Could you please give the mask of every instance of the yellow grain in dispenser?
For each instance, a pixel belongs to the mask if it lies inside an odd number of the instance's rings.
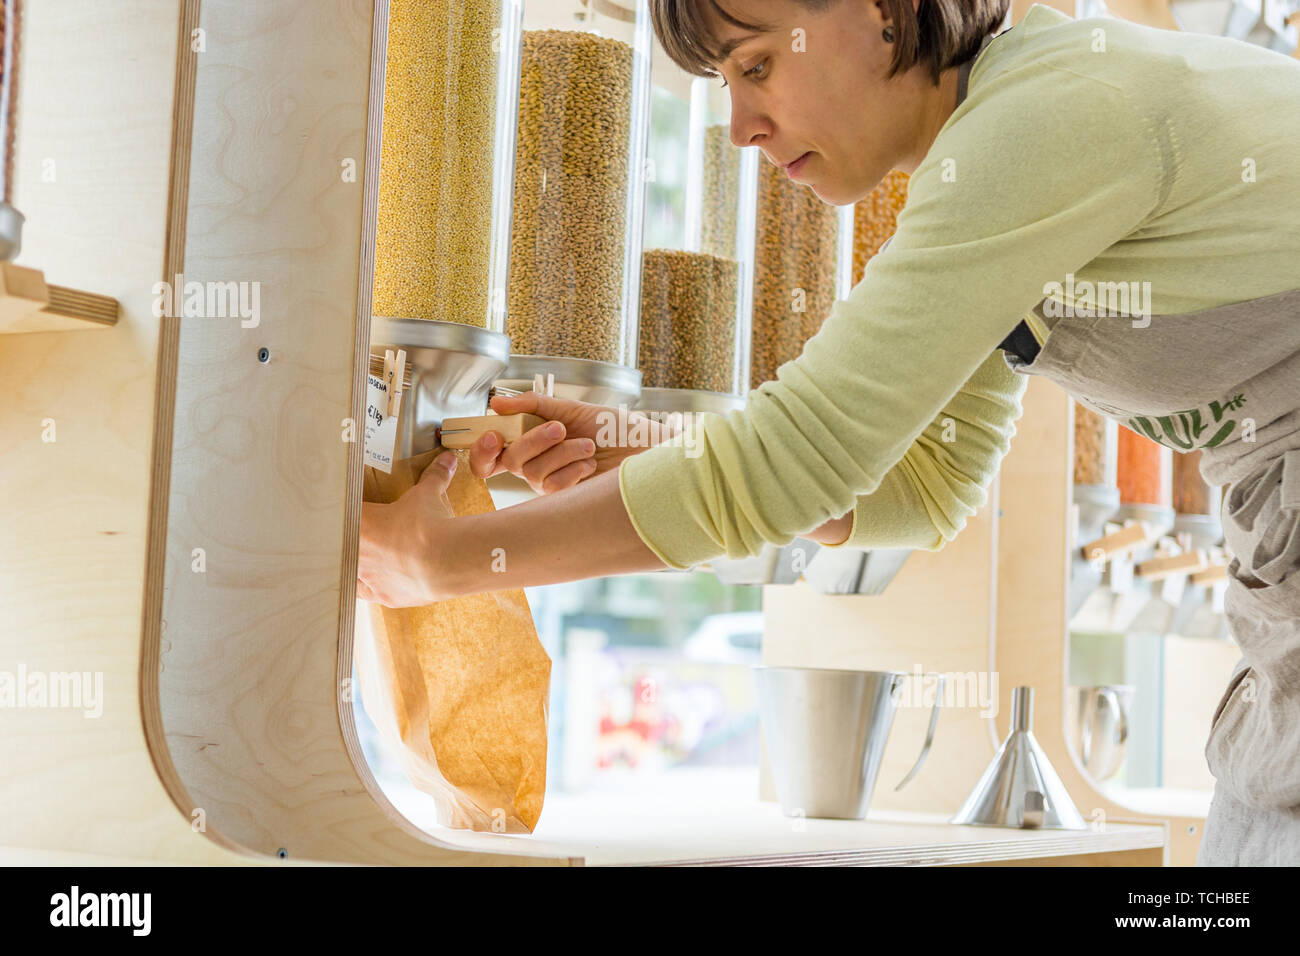
[[[510,37],[499,0],[391,0],[374,293],[374,314],[461,323],[500,331],[505,298],[505,257],[494,243],[508,232],[509,179],[496,161],[496,98],[517,82],[518,20]],[[432,798],[443,826],[507,833],[531,832],[540,815],[545,791],[550,660],[538,639],[524,591],[506,588],[414,608],[391,609],[372,604],[356,630],[355,657],[364,708],[413,784]],[[389,473],[366,467],[363,500],[381,505],[393,502],[412,487],[443,449],[438,448],[394,462]],[[486,484],[462,461],[443,502],[448,513],[463,517],[494,509]],[[513,158],[513,135],[502,135],[506,155]],[[494,194],[502,192],[506,206],[494,208]]]
[[[498,150],[496,132],[498,81],[514,84],[517,68],[507,62],[502,0],[391,0],[389,19],[373,309],[376,315],[430,319],[500,329],[504,295],[504,249],[494,249],[508,239],[509,226],[494,227],[494,194],[499,171],[498,154],[513,156],[513,137]],[[501,202],[510,202],[508,184]],[[491,289],[502,289],[495,302]]]

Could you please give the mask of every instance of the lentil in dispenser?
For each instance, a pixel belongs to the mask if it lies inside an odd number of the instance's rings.
[[[749,387],[749,362],[758,153],[756,148],[739,149],[730,142],[730,97],[716,79],[689,76],[663,58],[655,63],[652,149],[653,182],[649,183],[640,316],[640,366],[643,376],[642,407],[659,411],[725,411],[742,406]]]
[[[1176,516],[1171,505],[1172,450],[1126,427],[1118,430],[1116,472],[1121,504],[1119,515],[1120,519],[1133,519],[1145,521],[1162,534],[1172,530]]]

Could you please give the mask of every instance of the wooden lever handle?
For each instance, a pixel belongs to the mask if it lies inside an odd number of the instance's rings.
[[[516,413],[507,415],[490,415],[448,418],[443,421],[440,432],[440,441],[443,447],[449,449],[463,449],[471,447],[482,435],[489,431],[499,432],[506,446],[520,438],[524,433],[546,422],[543,418],[527,413]]]
[[[1193,574],[1206,569],[1208,565],[1207,553],[1199,548],[1187,553],[1163,557],[1152,558],[1137,565],[1135,572],[1138,577],[1154,580],[1159,580],[1174,574]]]
[[[1085,545],[1081,549],[1084,557],[1089,560],[1103,560],[1113,558],[1135,550],[1145,544],[1151,537],[1151,529],[1143,522],[1139,521],[1111,534],[1102,537]]]
[[[1224,563],[1212,563],[1203,569],[1191,574],[1190,581],[1193,585],[1211,585],[1218,581],[1227,580],[1228,576],[1227,572],[1228,564]]]

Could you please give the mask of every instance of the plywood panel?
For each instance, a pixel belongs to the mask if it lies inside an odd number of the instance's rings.
[[[162,614],[157,634],[159,712],[154,718],[175,773],[167,778],[208,814],[209,826],[243,847],[292,858],[387,863],[559,863],[520,846],[511,856],[450,850],[406,821],[383,799],[360,754],[352,712],[351,651],[362,445],[345,439],[344,419],[360,422],[367,348],[386,4],[359,0],[287,0],[254,6],[234,0],[205,0],[200,22],[206,47],[198,59],[185,246],[185,283],[232,284],[260,315],[181,317],[173,401]]]
[[[0,528],[0,672],[87,673],[102,687],[102,713],[92,718],[83,710],[29,707],[0,710],[0,845],[60,852],[213,864],[248,862],[195,830],[166,793],[151,760],[140,719],[140,614],[144,579],[158,321],[151,314],[153,284],[164,275],[171,167],[170,158],[182,11],[197,8],[170,0],[116,0],[112,4],[43,0],[25,5],[14,203],[26,216],[21,264],[42,268],[48,281],[118,298],[122,312],[115,328],[0,336],[0,444],[0,482],[6,505]]]
[[[1214,711],[1241,655],[1240,649],[1231,641],[1183,638],[1175,635],[1166,635],[1165,643],[1163,689],[1164,701],[1161,777],[1162,786],[1170,788],[1213,791],[1214,779],[1208,768],[1204,752]]]

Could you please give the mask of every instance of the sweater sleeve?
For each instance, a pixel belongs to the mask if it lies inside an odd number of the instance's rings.
[[[782,544],[852,509],[863,508],[852,537],[859,541],[889,540],[888,509],[897,501],[926,511],[937,534],[947,537],[982,498],[983,483],[997,470],[1002,426],[958,428],[951,449],[930,435],[960,391],[986,366],[1002,339],[1045,294],[1045,285],[1076,271],[1137,228],[1160,203],[1166,172],[1141,107],[1105,81],[1041,65],[1028,76],[991,79],[980,97],[973,93],[951,116],[909,181],[909,197],[889,246],[870,260],[862,280],[831,313],[797,359],[780,367],[776,380],[750,392],[745,410],[704,417],[672,441],[623,461],[619,481],[624,505],[642,541],[670,567],[682,569],[724,554],[734,558],[756,554],[766,542]],[[926,539],[923,524],[909,517],[906,527]],[[1079,129],[1088,129],[1088,150],[1079,150]]]
[[[858,496],[849,535],[843,543],[821,547],[880,548],[910,548],[936,552],[956,537],[968,521],[987,501],[987,490],[1014,438],[1027,378],[1011,371],[1000,351],[995,351],[929,425],[871,494]]]

